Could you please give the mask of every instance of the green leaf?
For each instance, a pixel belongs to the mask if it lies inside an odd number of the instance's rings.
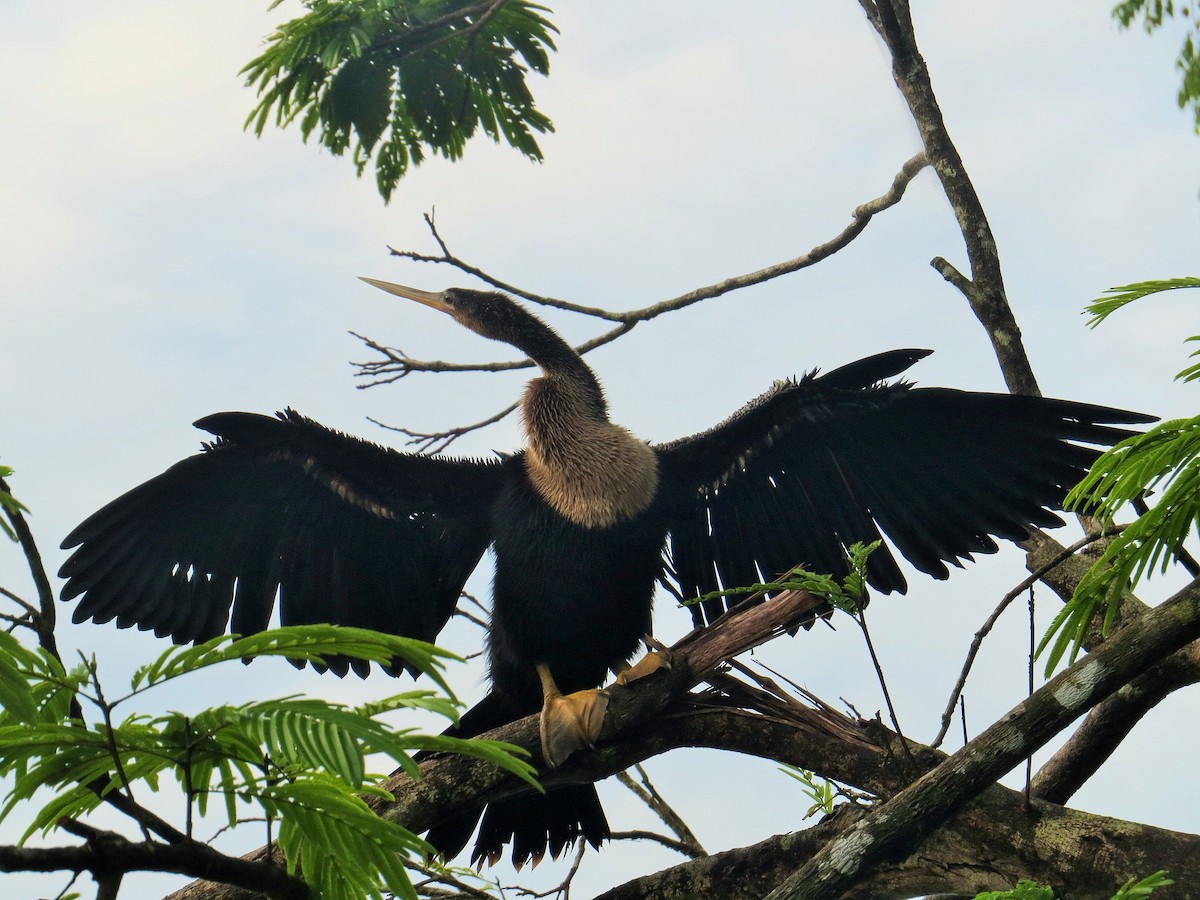
[[[801,783],[805,793],[814,801],[802,818],[807,819],[819,812],[828,815],[833,814],[837,794],[834,782],[823,778],[818,779],[812,771],[789,765],[784,765],[780,771]]]
[[[1125,505],[1157,492],[1157,503],[1116,536],[1077,586],[1073,596],[1056,617],[1039,644],[1038,654],[1050,648],[1045,671],[1051,672],[1063,658],[1075,660],[1091,622],[1103,610],[1103,629],[1106,634],[1115,620],[1122,594],[1145,576],[1165,572],[1200,521],[1200,416],[1163,422],[1143,434],[1127,438],[1099,456],[1088,473],[1068,494],[1063,506],[1111,522]],[[1093,326],[1135,300],[1166,290],[1200,287],[1200,278],[1180,278],[1140,282],[1109,290],[1109,296],[1089,304]],[[1193,364],[1177,376],[1187,382],[1200,378],[1200,364]]]
[[[133,689],[138,690],[220,663],[263,656],[279,656],[321,664],[326,659],[341,655],[391,666],[403,663],[430,677],[444,691],[453,698],[453,693],[441,673],[444,659],[460,659],[454,654],[423,641],[357,628],[318,624],[278,628],[247,636],[223,635],[194,646],[174,646],[165,651],[152,663],[137,670],[131,682]]]
[[[1056,900],[1056,896],[1052,888],[1048,886],[1040,886],[1034,882],[1022,879],[1014,889],[1006,891],[986,892],[977,894],[975,900]]]
[[[1144,281],[1110,288],[1105,292],[1106,296],[1096,299],[1086,306],[1086,311],[1092,315],[1087,324],[1094,329],[1113,313],[1134,301],[1153,294],[1176,289],[1200,287],[1200,278],[1192,277],[1176,278]]]
[[[332,781],[314,780],[300,783],[269,785],[260,794],[280,815],[279,844],[285,855],[289,873],[303,867],[305,880],[326,900],[359,900],[363,897],[383,898],[383,888],[401,897],[417,899],[402,860],[432,854],[433,848],[410,831],[378,817],[359,797]]]
[[[1063,506],[1111,520],[1123,505],[1157,488],[1160,492],[1157,503],[1114,538],[1099,559],[1091,567],[1040,643],[1039,653],[1052,644],[1046,671],[1051,671],[1066,654],[1074,661],[1085,633],[1099,610],[1105,610],[1105,632],[1112,624],[1123,592],[1142,578],[1167,569],[1178,550],[1200,521],[1200,417],[1164,422],[1144,434],[1125,439],[1098,458],[1088,475],[1069,493]]]
[[[456,160],[479,127],[494,141],[503,140],[534,161],[543,157],[533,134],[553,131],[552,122],[536,108],[525,78],[529,70],[546,76],[556,28],[543,14],[546,8],[520,0],[513,0],[480,14],[468,0],[380,0],[360,3],[308,0],[305,13],[284,23],[267,39],[265,49],[242,69],[247,85],[256,88],[259,101],[246,119],[246,127],[261,136],[270,120],[281,128],[299,120],[303,139],[316,134],[322,146],[337,156],[351,149],[355,168],[360,177],[373,155],[378,189],[386,201],[411,166],[420,164],[428,152]]]
[[[1169,879],[1165,870],[1161,870],[1140,880],[1131,879],[1122,886],[1114,896],[1112,900],[1131,900],[1148,896],[1156,889],[1174,884],[1173,880]]]

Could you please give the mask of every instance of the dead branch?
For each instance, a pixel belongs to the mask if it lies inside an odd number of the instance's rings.
[[[582,355],[619,339],[640,323],[740,289],[765,282],[816,264],[844,248],[863,232],[874,216],[899,203],[913,178],[929,164],[923,152],[905,162],[885,194],[854,208],[851,223],[833,238],[792,259],[708,285],[642,308],[623,312],[582,305],[525,290],[504,281],[454,255],[438,230],[433,215],[425,214],[425,221],[441,251],[435,256],[388,247],[392,255],[414,261],[449,265],[494,287],[537,304],[617,323],[614,327],[574,348]],[[533,363],[528,359],[467,364],[415,359],[399,350],[358,334],[350,332],[381,358],[352,364],[357,368],[356,377],[367,379],[360,389],[395,382],[415,372],[461,372],[506,371],[531,367]],[[463,434],[483,427],[504,417],[511,410],[506,410],[474,425],[454,427],[441,432],[423,433],[397,427],[419,444],[426,441],[423,451],[432,446],[442,450]]]

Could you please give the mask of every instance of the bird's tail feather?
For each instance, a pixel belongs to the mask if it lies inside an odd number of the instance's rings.
[[[431,829],[425,837],[447,861],[454,858],[465,848],[482,814],[482,822],[472,854],[472,866],[484,861],[494,865],[502,857],[505,844],[512,842],[512,861],[518,868],[530,861],[538,863],[548,851],[555,859],[581,837],[595,848],[611,833],[594,784],[555,787],[544,794],[531,793],[508,798],[489,804],[486,809],[469,809]],[[461,716],[458,725],[447,730],[447,734],[462,737],[475,736],[512,720],[520,715],[492,693]]]

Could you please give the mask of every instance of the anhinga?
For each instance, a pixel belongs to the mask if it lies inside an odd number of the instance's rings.
[[[473,735],[543,708],[543,746],[552,764],[597,734],[605,705],[595,689],[628,664],[649,627],[655,583],[668,576],[683,598],[767,580],[800,564],[826,574],[842,571],[847,546],[886,537],[920,571],[945,579],[948,564],[998,549],[993,536],[1020,541],[1029,527],[1061,524],[1054,508],[1099,453],[1081,444],[1110,445],[1130,433],[1113,425],[1153,421],[1143,415],[1080,403],[887,383],[929,351],[897,350],[777,385],[709,432],[652,446],[610,421],[601,384],[573,348],[541,321],[503,294],[460,289],[433,293],[366,279],[377,287],[443,311],[477,334],[515,346],[541,367],[520,403],[529,445],[520,453],[485,461],[402,454],[332,431],[290,410],[276,417],[222,412],[195,423],[218,440],[94,513],[64,540],[64,548],[80,546],[62,567],[64,600],[83,595],[72,619],[132,625],[184,642],[265,629],[278,594],[282,624],[325,622],[371,628],[432,641],[450,618],[465,582],[490,544],[496,556],[489,650],[492,693],[463,717],[458,733]],[[510,839],[517,863],[560,851],[581,836],[595,845],[609,832],[593,786],[584,784],[492,804],[485,814],[473,858],[497,859]],[[886,545],[869,558],[868,582],[881,592],[904,591],[906,581]],[[463,849],[478,819],[479,811],[431,831],[430,840],[450,856]],[[692,608],[700,623],[725,609],[721,600]],[[351,665],[345,659],[328,661],[341,674]]]

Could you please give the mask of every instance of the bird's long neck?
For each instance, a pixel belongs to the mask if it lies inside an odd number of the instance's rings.
[[[522,402],[524,425],[528,436],[527,469],[534,487],[553,508],[574,523],[590,528],[607,527],[640,514],[654,498],[658,480],[657,459],[652,450],[627,430],[610,422],[601,386],[590,369],[565,342],[552,335],[570,355],[546,351],[549,347],[523,348],[543,368],[543,375],[529,383]]]
[[[542,369],[543,378],[536,381],[547,380],[558,387],[547,395],[547,401],[564,406],[563,414],[583,416],[608,423],[608,410],[602,387],[593,372],[571,345],[539,320],[533,319],[540,327],[521,332],[511,343],[524,352]],[[525,404],[528,416],[529,395],[527,391]]]

